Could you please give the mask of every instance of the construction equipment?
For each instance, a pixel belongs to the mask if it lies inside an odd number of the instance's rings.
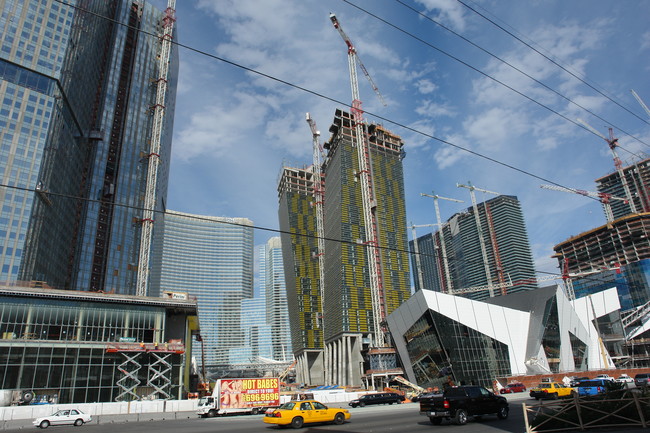
[[[385,105],[380,93],[358,56],[355,48],[348,36],[344,32],[334,14],[330,14],[330,19],[333,24],[348,47],[348,62],[352,95],[351,112],[355,125],[355,138],[359,162],[359,170],[356,174],[361,183],[361,188],[366,236],[364,244],[367,248],[368,261],[367,259],[373,311],[374,346],[379,347],[385,346],[385,336],[382,329],[382,323],[385,323],[386,314],[384,300],[381,259],[378,243],[377,227],[375,211],[376,207],[370,150],[366,132],[366,123],[363,117],[362,103],[359,94],[356,65],[358,63],[367,79],[382,102]]]
[[[639,96],[634,90],[631,90],[631,92],[634,97],[637,101],[642,107],[648,116],[649,118],[650,116],[650,110],[647,106]]]
[[[581,119],[577,119],[577,121],[587,128],[591,132],[600,137],[606,141],[612,153],[615,166],[621,180],[622,185],[632,213],[638,213],[624,172],[622,166],[622,162],[616,151],[616,147],[618,147],[618,139],[614,137],[612,127],[609,128],[609,138],[605,136]]]
[[[622,201],[627,203],[628,199],[617,197],[607,193],[587,191],[578,189],[570,188],[554,185],[541,184],[540,188],[558,191],[562,191],[576,194],[594,198],[598,199],[603,205],[608,223],[614,220],[613,214],[610,203],[611,200],[617,200]]]
[[[467,188],[470,192],[475,219],[476,222],[479,240],[483,261],[486,277],[487,285],[490,297],[494,297],[494,291],[492,288],[492,278],[487,253],[481,225],[479,213],[474,191],[478,191],[496,195],[500,195],[500,193],[478,188],[472,185],[470,181],[467,185],[457,183],[457,187]],[[496,250],[496,244],[492,243],[495,250]],[[497,267],[500,268],[500,263],[497,263]],[[506,294],[503,290],[501,294]],[[494,240],[495,236],[493,236]]]
[[[404,377],[400,376],[396,376],[392,379],[403,384],[419,393],[420,393],[427,391],[423,388],[405,379]]]
[[[436,225],[434,224],[415,225],[411,224],[412,234],[413,239],[414,251],[418,277],[418,281],[420,289],[424,289],[423,271],[420,258],[419,247],[415,229],[417,227],[431,227]]]
[[[312,133],[313,161],[312,169],[313,179],[313,194],[316,217],[317,239],[318,251],[315,257],[318,261],[319,277],[319,288],[321,307],[321,312],[324,305],[325,294],[324,287],[324,283],[325,279],[324,274],[324,216],[324,183],[322,179],[321,164],[321,156],[322,148],[319,141],[320,133],[317,129],[315,121],[311,117],[309,113],[306,113],[306,120],[310,127]],[[319,324],[324,334],[323,321],[321,316]]]
[[[148,155],[148,166],[143,209],[143,216],[140,221],[142,225],[137,275],[136,290],[136,296],[146,296],[148,292],[149,269],[150,253],[154,219],[154,211],[156,204],[156,197],[158,170],[160,163],[160,149],[164,123],[166,96],[168,84],[168,71],[172,44],[173,30],[175,20],[175,0],[168,0],[168,4],[163,21],[163,34],[161,38],[161,49],[160,53],[155,104],[153,108],[153,119],[150,148]]]
[[[440,199],[461,203],[464,201],[451,198],[444,197],[434,194],[432,195],[421,193],[422,196],[433,198],[434,202],[434,206],[437,222],[439,228],[441,248],[441,252],[446,281],[441,286],[441,291],[444,293],[453,293],[453,284],[449,268],[448,259],[446,252],[446,245],[444,237],[444,228],[442,224],[438,202],[439,198]]]

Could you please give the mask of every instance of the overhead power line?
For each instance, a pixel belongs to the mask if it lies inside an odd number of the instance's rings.
[[[646,124],[650,124],[649,121],[641,117],[606,94],[591,84],[586,81],[581,77],[569,70],[559,63],[550,57],[546,55],[508,30],[503,27],[465,3],[461,0],[456,0],[470,10],[495,26],[520,42],[569,74],[596,92],[601,95]]]
[[[497,60],[530,79],[565,100],[604,122],[615,128],[622,133],[647,146],[650,147],[650,145],[641,140],[637,137],[628,132],[585,107],[541,81],[540,81],[524,71],[474,42],[421,12],[401,0],[394,0],[398,3],[416,13],[420,16],[428,20],[480,50]],[[343,0],[344,1],[352,5],[349,1]],[[611,98],[607,98],[613,102],[614,102]]]

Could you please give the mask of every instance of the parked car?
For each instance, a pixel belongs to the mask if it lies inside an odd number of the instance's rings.
[[[640,373],[636,375],[635,374],[634,382],[637,387],[646,387],[650,385],[650,373]]]
[[[276,425],[280,427],[285,426],[290,426],[294,428],[300,428],[307,423],[333,423],[339,425],[350,419],[351,415],[348,410],[334,407],[330,408],[323,404],[315,400],[304,400],[300,401],[290,401],[283,404],[278,408],[273,410],[268,410],[263,418],[264,423]]]
[[[625,374],[621,374],[617,379],[616,377],[616,382],[628,384],[626,383],[634,383],[634,379],[629,376],[630,375]]]
[[[596,395],[606,393],[611,385],[611,381],[607,379],[597,378],[592,380],[584,381],[580,382],[576,388],[579,396],[585,396]]]
[[[567,397],[571,396],[573,389],[564,385],[563,383],[557,382],[542,382],[536,387],[531,389],[529,395],[537,400],[542,399],[555,399],[563,397]]]
[[[387,404],[400,403],[406,400],[404,396],[396,393],[388,392],[383,393],[379,393],[369,394],[363,395],[357,399],[353,400],[348,403],[350,407],[363,407],[367,405],[378,404]]]
[[[606,380],[615,381],[615,378],[612,377],[607,374],[599,374],[593,379],[601,379]]]
[[[524,384],[520,383],[511,383],[504,386],[506,387],[501,388],[499,392],[502,394],[512,393],[525,392],[526,388]]]
[[[570,387],[574,387],[578,386],[579,383],[586,380],[590,380],[590,378],[585,376],[581,377],[579,377],[575,376],[571,378],[570,383]]]
[[[92,421],[91,415],[83,412],[77,409],[66,409],[64,410],[60,410],[49,416],[37,418],[33,422],[34,425],[43,429],[44,429],[50,426],[63,425],[69,425],[80,426],[91,421]]]
[[[505,397],[496,395],[483,387],[477,386],[469,385],[448,388],[441,394],[436,394],[432,393],[421,396],[420,401],[420,414],[429,417],[431,423],[435,425],[440,425],[443,419],[452,420],[457,424],[462,425],[467,423],[469,416],[479,417],[494,414],[500,419],[507,419],[509,412],[509,404]]]

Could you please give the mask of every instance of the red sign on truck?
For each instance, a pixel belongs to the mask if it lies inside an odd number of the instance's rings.
[[[254,378],[250,379],[220,379],[220,407],[224,409],[231,408],[264,407],[275,406],[279,406],[280,401],[279,386],[279,380],[276,378]]]

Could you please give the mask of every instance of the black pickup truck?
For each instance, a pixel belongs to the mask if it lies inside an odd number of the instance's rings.
[[[507,399],[497,395],[480,386],[467,385],[449,388],[442,393],[435,394],[435,393],[426,394],[420,397],[420,414],[428,417],[433,425],[440,425],[443,419],[454,420],[457,424],[462,425],[468,421],[468,417],[472,416],[476,418],[486,415],[494,414],[501,419],[507,419],[509,412],[509,407]]]

